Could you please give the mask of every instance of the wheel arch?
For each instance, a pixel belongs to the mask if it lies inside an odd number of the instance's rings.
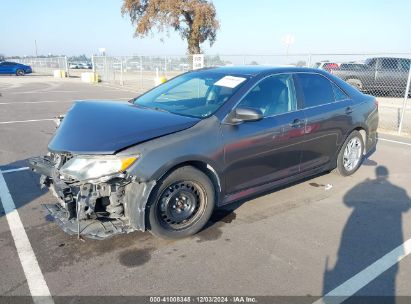
[[[197,159],[193,158],[191,159],[181,160],[174,163],[165,167],[159,169],[153,176],[157,181],[161,180],[168,174],[181,167],[190,166],[195,168],[207,175],[207,176],[211,181],[214,187],[216,196],[216,205],[220,200],[222,194],[224,190],[224,185],[221,173],[220,174],[217,165],[209,161],[202,159]]]
[[[207,175],[213,183],[217,191],[221,192],[222,188],[221,179],[215,168],[207,162],[206,162],[202,160],[186,160],[188,161],[183,161],[173,165],[163,172],[159,178],[160,179],[161,179],[167,174],[181,167],[186,166],[191,166],[201,171]]]
[[[366,145],[368,134],[367,127],[363,125],[357,125],[348,131],[343,137],[337,149],[333,160],[331,163],[332,168],[335,168],[337,165],[337,158],[339,153],[348,137],[353,131],[359,131],[363,140],[364,146],[364,155],[369,151],[366,151]]]
[[[362,138],[364,146],[364,150],[363,153],[365,156],[368,151],[366,151],[367,145],[368,131],[366,127],[367,126],[358,125],[360,126],[357,126],[348,133],[345,138],[344,142],[350,134],[354,131],[358,131],[360,134]]]

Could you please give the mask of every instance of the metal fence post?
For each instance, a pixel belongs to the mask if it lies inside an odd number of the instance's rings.
[[[142,91],[143,87],[143,58],[144,57],[140,56],[140,88]]]
[[[94,74],[96,72],[95,63],[94,55],[92,55],[91,60],[92,66],[92,70]]]
[[[398,132],[399,135],[401,135],[403,124],[405,112],[406,111],[407,101],[410,89],[411,75],[411,63],[410,65],[408,77],[405,94],[404,97],[403,105],[400,122]]]
[[[309,54],[308,56],[308,60],[307,67],[311,67],[312,63],[311,65],[312,58],[312,54]]]
[[[107,60],[107,56],[105,53],[104,58],[104,71],[105,77],[104,77],[105,79],[103,80],[108,81],[108,73]]]
[[[68,78],[69,76],[69,72],[68,65],[67,56],[64,56],[65,67],[65,71],[67,75]]]
[[[123,74],[123,57],[120,57],[120,85],[122,86],[124,85]]]

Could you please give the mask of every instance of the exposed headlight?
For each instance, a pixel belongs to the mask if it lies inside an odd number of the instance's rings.
[[[123,172],[129,168],[138,158],[137,156],[129,157],[102,156],[100,157],[83,157],[79,156],[71,159],[60,168],[60,174],[80,181],[84,180],[100,178],[100,177],[107,176]]]

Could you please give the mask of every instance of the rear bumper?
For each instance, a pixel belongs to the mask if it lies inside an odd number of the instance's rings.
[[[366,149],[366,155],[369,156],[375,152],[378,140],[378,136],[377,132],[373,132],[367,136]]]
[[[29,159],[29,167],[34,171],[40,174],[40,183],[42,187],[47,187],[58,200],[58,203],[45,206],[49,213],[60,227],[68,234],[75,234],[79,233],[84,236],[95,239],[102,239],[110,236],[138,230],[144,231],[146,227],[145,220],[145,211],[149,196],[156,182],[138,182],[130,176],[114,177],[110,180],[87,182],[68,182],[60,179],[60,175],[51,157],[46,156]]]

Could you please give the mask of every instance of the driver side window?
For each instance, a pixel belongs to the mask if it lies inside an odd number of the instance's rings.
[[[293,82],[293,78],[291,74],[283,74],[279,75],[274,75],[267,78],[258,83],[244,98],[237,107],[245,107],[260,110],[263,114],[264,118],[297,110],[297,101]]]

